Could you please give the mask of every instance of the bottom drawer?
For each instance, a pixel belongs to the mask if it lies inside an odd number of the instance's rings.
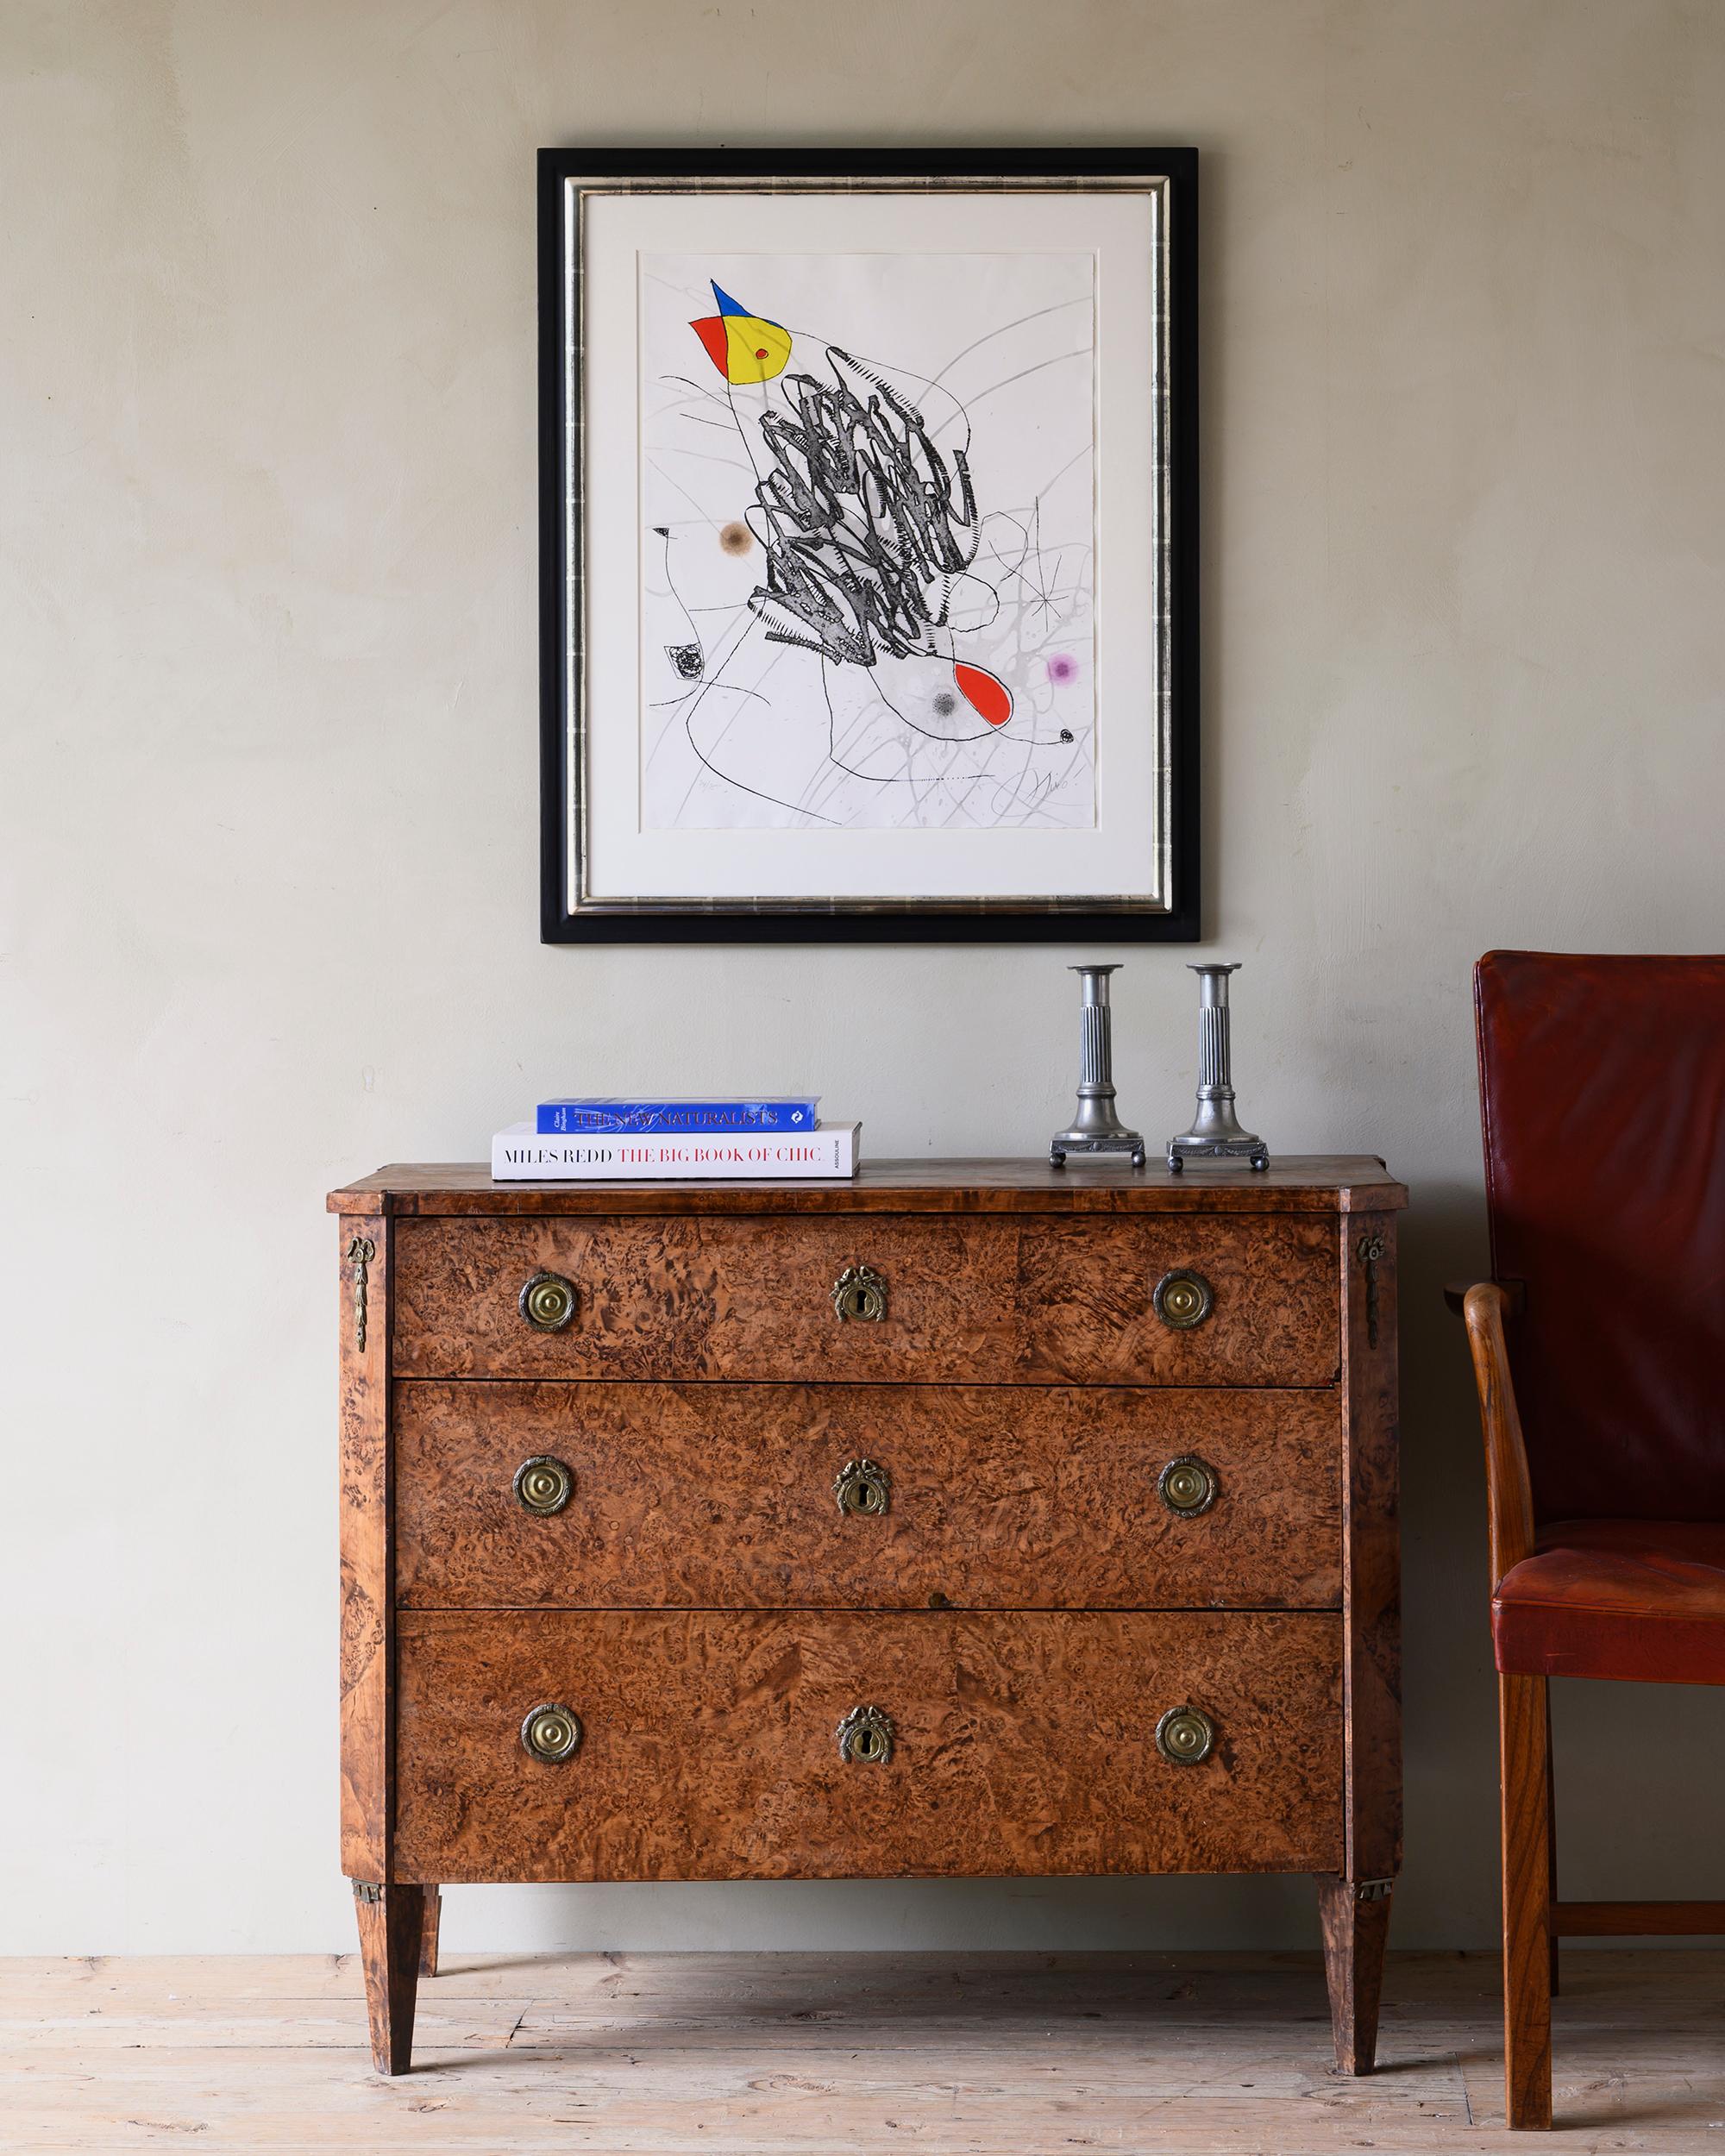
[[[395,1877],[427,1882],[1335,1871],[1342,1867],[1340,1625],[1334,1614],[632,1612],[404,1613],[399,1619]],[[523,1719],[543,1702],[574,1710],[581,1741],[560,1764],[531,1757],[522,1739]],[[1214,1733],[1208,1757],[1174,1763],[1157,1748],[1157,1724],[1169,1708],[1198,1708]],[[865,1705],[890,1718],[890,1757],[840,1757],[839,1724]]]

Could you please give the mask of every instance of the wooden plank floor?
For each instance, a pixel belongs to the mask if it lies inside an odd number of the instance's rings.
[[[1496,1965],[1486,1956],[1394,1957],[1387,1985],[1379,2074],[1352,2083],[1329,2071],[1327,2015],[1314,1959],[1023,1954],[448,1956],[442,1975],[422,1983],[414,2074],[386,2083],[369,2070],[358,1970],[354,1957],[0,1961],[0,2150],[102,2151],[463,2152],[593,2151],[735,2156],[863,2156],[911,2148],[950,2156],[1032,2156],[1074,2150],[1277,2153],[1527,2150],[1541,2144],[1503,2131]],[[1725,2150],[1725,1953],[1565,1950],[1564,1996],[1556,2006],[1557,2108],[1565,2152]]]

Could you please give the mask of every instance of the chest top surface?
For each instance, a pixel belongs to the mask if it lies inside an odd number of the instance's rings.
[[[1133,1172],[1117,1166],[1051,1168],[1044,1160],[963,1158],[878,1162],[864,1165],[852,1181],[497,1182],[482,1163],[392,1164],[329,1194],[329,1210],[346,1215],[547,1215],[822,1213],[1059,1213],[1105,1215],[1172,1213],[1251,1214],[1383,1213],[1405,1206],[1408,1193],[1375,1156],[1290,1156],[1273,1160],[1268,1170],[1197,1169],[1173,1174],[1160,1165]]]

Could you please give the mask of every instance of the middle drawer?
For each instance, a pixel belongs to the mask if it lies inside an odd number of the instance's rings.
[[[405,1608],[1335,1608],[1341,1601],[1339,1400],[1331,1391],[970,1387],[398,1382],[394,1394],[398,1600]]]

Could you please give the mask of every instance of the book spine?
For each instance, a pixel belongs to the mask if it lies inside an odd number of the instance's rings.
[[[815,1101],[805,1099],[755,1102],[734,1101],[693,1102],[622,1101],[596,1105],[564,1101],[541,1102],[536,1108],[535,1126],[538,1134],[563,1136],[618,1133],[770,1131],[806,1131],[813,1129],[817,1120]]]
[[[716,1139],[644,1137],[552,1138],[530,1134],[501,1133],[493,1139],[492,1173],[494,1180],[601,1180],[848,1178],[855,1173],[856,1150],[853,1131],[846,1127],[798,1138],[761,1135]]]

